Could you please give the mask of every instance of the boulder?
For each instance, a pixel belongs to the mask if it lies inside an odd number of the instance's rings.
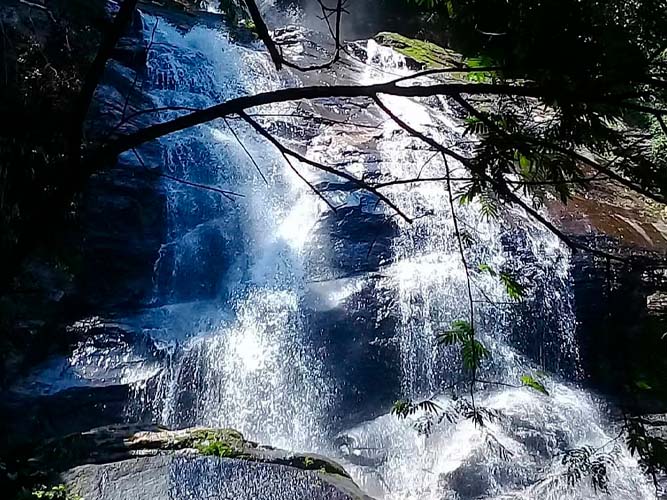
[[[392,48],[397,52],[405,56],[409,67],[419,70],[424,69],[437,69],[447,67],[463,66],[462,57],[452,50],[444,48],[440,46],[430,42],[409,38],[398,33],[386,32],[382,32],[375,35],[375,40],[378,44]]]
[[[311,302],[306,304],[304,326],[315,349],[327,370],[327,377],[337,390],[330,416],[334,423],[333,428],[337,431],[386,413],[400,396],[401,378],[400,348],[396,334],[396,325],[399,320],[395,299],[381,276],[371,276],[313,283],[309,287]]]
[[[140,500],[173,500],[195,498],[217,498],[267,500],[327,499],[340,500],[371,500],[354,483],[342,467],[328,458],[319,455],[299,454],[264,446],[245,440],[241,434],[231,429],[194,428],[178,430],[169,430],[161,427],[109,426],[71,435],[45,443],[31,461],[33,467],[44,467],[50,472],[53,483],[63,484],[71,494],[90,500],[119,500],[129,498]]]

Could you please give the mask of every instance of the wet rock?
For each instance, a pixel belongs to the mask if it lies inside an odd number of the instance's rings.
[[[71,336],[79,338],[69,356],[55,356],[38,366],[30,374],[15,382],[11,388],[12,392],[31,396],[52,395],[67,389],[78,387],[103,387],[143,382],[152,378],[160,369],[160,362],[164,356],[164,351],[160,349],[151,337],[143,333],[134,331],[119,324],[114,324],[99,318],[91,318],[77,322],[67,329]]]
[[[241,434],[230,429],[193,428],[173,431],[158,427],[112,426],[71,435],[46,443],[31,460],[33,467],[45,466],[73,492],[89,500],[117,500],[128,498],[159,500],[213,497],[248,499],[299,499],[370,500],[356,486],[341,466],[323,456],[297,454],[264,446],[245,440]]]
[[[454,470],[441,476],[439,481],[442,488],[455,493],[458,500],[470,500],[491,497],[498,493],[498,486],[503,484],[503,489],[509,485],[517,486],[526,486],[536,478],[525,478],[526,470],[510,460],[489,461],[485,456],[484,449],[479,449]]]
[[[308,273],[311,280],[333,279],[352,276],[376,271],[392,262],[392,243],[398,232],[397,224],[389,215],[371,212],[368,208],[373,200],[369,200],[363,205],[342,208],[335,212],[327,212],[318,223],[309,251],[308,262]]]
[[[398,397],[401,384],[399,340],[395,337],[398,314],[393,298],[379,276],[372,277],[311,284],[310,295],[320,296],[313,303],[307,304],[306,327],[312,342],[328,370],[328,378],[337,389],[336,401],[330,415],[337,430],[374,417],[387,411]],[[330,299],[340,295],[341,299]]]
[[[549,207],[551,217],[568,236],[587,246],[620,256],[624,261],[608,260],[584,251],[578,252],[572,256],[571,270],[578,326],[577,331],[584,371],[589,374],[591,383],[631,411],[644,412],[665,411],[664,398],[650,391],[641,391],[637,394],[637,386],[661,387],[666,368],[665,361],[665,345],[662,337],[667,330],[667,319],[662,298],[667,292],[667,219],[664,210],[651,201],[616,185],[602,183],[586,192],[578,194],[566,205],[552,203]]]
[[[81,301],[89,308],[99,310],[123,307],[135,308],[151,304],[153,289],[152,273],[164,236],[166,211],[164,194],[159,186],[158,178],[149,171],[120,164],[114,168],[95,175],[90,180],[83,217],[85,240],[83,251],[84,268],[80,278]]]
[[[34,445],[46,439],[74,432],[79,432],[98,425],[118,424],[124,421],[125,405],[131,394],[128,385],[113,385],[104,387],[82,387],[68,389],[50,396],[35,396],[13,393],[3,393],[0,405],[0,424],[4,431],[0,437],[0,453],[4,456],[13,456],[16,449]],[[136,422],[143,422],[141,416],[136,416]]]
[[[321,479],[321,474],[268,463],[255,463],[229,458],[172,455],[132,459],[102,466],[88,465],[75,468],[64,476],[72,491],[83,495],[88,500],[118,500],[129,498],[140,500],[184,500],[192,498],[232,498],[242,500],[348,500],[368,498],[359,490],[338,479]]]
[[[182,302],[219,297],[225,283],[225,278],[232,264],[243,249],[234,241],[235,225],[219,220],[197,226],[177,240],[166,243],[161,246],[158,260],[155,266],[155,285],[162,301],[173,302]]]
[[[433,43],[420,40],[412,39],[397,33],[385,32],[381,32],[375,36],[375,41],[381,45],[390,47],[407,58],[408,66],[412,69],[434,69],[446,67],[451,67],[462,66],[462,57],[454,51],[439,46]]]

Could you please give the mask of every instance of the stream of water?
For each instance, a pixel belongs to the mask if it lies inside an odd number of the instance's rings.
[[[517,212],[503,212],[497,220],[487,218],[477,204],[454,206],[464,232],[471,236],[465,254],[475,282],[476,331],[493,355],[479,377],[495,383],[480,385],[475,404],[503,415],[480,429],[466,418],[438,421],[419,412],[403,420],[389,414],[389,407],[345,408],[342,413],[360,418],[340,418],[341,394],[346,390],[311,327],[313,311],[336,312],[344,317],[352,299],[369,295],[382,289],[391,316],[389,342],[396,351],[397,395],[417,400],[431,396],[444,409],[457,403],[445,388],[462,375],[457,349],[439,347],[434,341],[436,334],[455,320],[468,317],[466,282],[445,185],[427,182],[389,187],[385,193],[416,220],[412,225],[402,221],[370,195],[357,190],[332,190],[327,193],[336,203],[392,229],[386,260],[376,270],[341,276],[335,265],[349,238],[337,239],[327,205],[316,196],[273,148],[237,119],[215,121],[162,139],[165,172],[192,182],[222,186],[245,196],[234,200],[167,180],[168,235],[154,269],[155,308],[134,321],[165,353],[158,364],[126,369],[118,379],[136,383],[134,407],[150,406],[161,423],[170,426],[201,425],[235,427],[250,439],[288,449],[320,452],[339,459],[369,496],[390,500],[549,499],[600,498],[587,479],[571,487],[563,477],[562,452],[585,445],[615,456],[616,465],[610,469],[609,498],[624,500],[651,498],[652,489],[622,445],[613,439],[616,432],[604,416],[604,402],[576,387],[580,375],[567,250],[552,235]],[[235,43],[222,31],[199,27],[184,34],[161,19],[149,54],[146,90],[158,106],[206,106],[236,96],[278,88],[292,82],[279,78],[263,51]],[[351,156],[343,168],[357,176],[372,172],[386,179],[441,176],[444,161],[407,136],[390,119],[373,129],[345,135],[323,126],[311,137],[292,136],[291,142],[312,158],[330,163]],[[466,152],[466,137],[445,100],[432,99],[427,102],[384,96],[385,104],[415,127]],[[408,71],[401,56],[370,41],[360,44],[367,57],[355,77],[359,83],[382,81]],[[512,304],[500,280],[477,270],[479,264],[527,273],[528,294],[525,305]],[[525,373],[540,378],[550,395],[517,386]],[[278,132],[298,119],[284,117],[262,118],[262,123]],[[314,184],[335,180],[295,162],[295,166]],[[373,144],[374,163],[350,154],[360,144]],[[285,115],[297,111],[293,104],[266,107],[254,112]],[[313,279],[313,261],[339,279]],[[351,314],[347,332],[362,320]],[[145,15],[148,33],[157,19]],[[431,422],[430,433],[418,431]]]

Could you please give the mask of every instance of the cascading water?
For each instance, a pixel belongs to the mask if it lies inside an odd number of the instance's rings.
[[[516,321],[517,308],[503,306],[508,300],[502,285],[492,276],[475,275],[476,325],[481,341],[490,348],[493,358],[478,377],[492,382],[476,394],[477,406],[500,411],[504,418],[481,429],[468,420],[451,422],[446,418],[422,436],[415,429],[433,422],[431,415],[420,413],[404,422],[389,414],[347,430],[345,434],[358,450],[381,450],[384,462],[373,469],[348,465],[366,490],[377,497],[408,499],[519,498],[595,498],[597,494],[588,484],[571,487],[562,478],[560,464],[563,450],[587,445],[618,454],[618,468],[613,474],[610,492],[613,498],[649,498],[652,493],[626,452],[622,452],[607,430],[595,398],[544,374],[549,397],[514,386],[523,374],[534,373],[537,367],[523,356],[512,342],[512,323]],[[428,215],[402,227],[395,241],[396,263],[385,272],[396,294],[400,313],[398,328],[403,376],[403,395],[415,399],[437,395],[447,383],[459,378],[461,361],[433,343],[437,332],[447,328],[456,319],[467,318],[468,308],[465,274],[452,221],[452,208],[464,231],[473,231],[476,239],[465,251],[468,267],[474,269],[481,263],[499,270],[521,256],[535,259],[533,280],[548,282],[545,296],[529,297],[541,314],[557,319],[549,322],[551,341],[559,346],[552,356],[552,368],[578,373],[572,299],[567,290],[569,252],[552,235],[519,213],[506,214],[505,225],[485,218],[479,206],[451,206],[444,185],[426,182],[394,188],[393,197],[407,212],[416,215],[427,208]],[[414,139],[400,133],[398,125],[390,120],[384,127],[380,150],[389,179],[431,178],[443,175],[443,160],[430,151],[416,152]],[[440,113],[404,97],[383,97],[385,105],[414,128],[424,130],[444,144],[461,144],[465,138],[444,102]],[[369,57],[395,72],[406,66],[401,56],[370,41],[368,49]],[[435,400],[444,410],[455,403],[450,397],[438,396]],[[461,168],[450,163],[452,177],[465,175]],[[510,239],[513,255],[504,250],[502,242]]]
[[[217,193],[203,192],[183,184],[171,184],[168,192],[169,238],[156,265],[156,301],[201,303],[204,296],[210,305],[203,311],[191,306],[178,313],[187,317],[197,327],[175,337],[166,324],[163,338],[170,351],[169,362],[158,382],[157,396],[153,402],[162,422],[174,426],[201,424],[234,427],[259,440],[288,447],[312,448],[316,443],[319,421],[325,417],[317,413],[327,399],[327,388],[319,377],[320,366],[309,351],[300,326],[298,303],[303,284],[300,255],[309,229],[315,222],[320,208],[306,193],[300,179],[285,170],[273,150],[252,138],[252,134],[235,120],[210,124],[163,140],[167,174],[196,184],[236,186],[243,196],[234,205]],[[165,26],[158,30],[157,42],[149,60],[149,91],[159,107],[180,106],[202,107],[243,94],[276,88],[280,83],[266,58],[256,51],[233,44],[221,33],[198,27],[183,37],[174,27]],[[275,107],[261,112],[286,113],[285,108]],[[296,386],[302,389],[296,399],[291,391]],[[138,398],[146,397],[140,387]]]
[[[480,429],[467,419],[444,419],[439,423],[425,413],[398,420],[386,406],[366,410],[349,406],[341,412],[361,418],[341,418],[339,406],[356,400],[341,396],[355,381],[322,353],[346,339],[334,336],[325,347],[312,316],[346,310],[352,297],[383,289],[391,333],[362,341],[396,346],[399,384],[391,391],[410,400],[431,397],[444,409],[456,403],[445,388],[463,376],[456,350],[436,346],[435,334],[469,313],[465,277],[445,184],[432,182],[395,185],[385,191],[415,222],[408,225],[379,204],[374,197],[352,188],[335,187],[339,180],[294,164],[313,184],[330,186],[325,194],[339,207],[338,220],[274,150],[238,120],[216,121],[161,139],[165,174],[187,181],[190,185],[165,179],[169,228],[154,271],[155,309],[125,321],[143,329],[165,354],[158,366],[141,366],[142,374],[123,372],[123,380],[137,383],[130,413],[148,404],[162,424],[179,427],[193,424],[235,427],[252,440],[291,449],[322,452],[338,458],[371,496],[389,499],[441,499],[506,498],[541,499],[598,498],[588,480],[571,487],[563,478],[562,452],[585,445],[616,455],[616,466],[610,469],[609,496],[617,500],[651,498],[651,489],[626,451],[616,443],[596,398],[562,381],[562,374],[578,373],[572,298],[568,286],[568,253],[554,237],[519,213],[505,213],[498,222],[485,217],[477,204],[453,206],[464,232],[474,238],[464,251],[470,270],[483,263],[495,269],[515,269],[520,259],[532,282],[525,306],[510,305],[503,285],[492,276],[474,270],[476,329],[493,356],[479,376],[485,380],[475,397],[477,406],[503,414]],[[155,107],[202,107],[234,97],[296,83],[281,81],[262,51],[237,45],[220,31],[199,26],[184,34],[160,19],[148,59],[148,80],[142,89],[155,100]],[[299,137],[296,117],[263,117],[261,122],[315,159],[336,164],[355,176],[374,175],[385,180],[441,176],[444,162],[390,120],[355,135],[325,126]],[[467,141],[446,102],[435,99],[425,102],[385,96],[382,102],[411,125],[465,151]],[[389,74],[406,74],[404,59],[371,41],[364,46],[368,63],[354,77],[360,83],[387,80]],[[388,229],[391,239],[375,269],[366,270],[364,262],[379,252],[377,238],[366,241],[362,224],[356,238],[367,246],[353,255],[348,252],[357,242],[347,234],[336,239],[337,223],[354,217]],[[517,386],[522,375],[536,373],[543,366],[555,375],[541,375],[549,396]],[[285,104],[255,111],[276,116],[294,113],[297,106]],[[240,194],[232,203],[219,193],[191,185],[216,185]],[[340,255],[351,255],[356,270],[346,273]],[[344,332],[353,333],[368,311],[361,311]],[[372,149],[373,161],[353,154],[360,146]],[[459,166],[451,162],[452,176],[465,174]],[[156,18],[143,17],[147,27],[155,26]],[[429,433],[417,431],[432,423]],[[83,363],[73,356],[70,365]]]

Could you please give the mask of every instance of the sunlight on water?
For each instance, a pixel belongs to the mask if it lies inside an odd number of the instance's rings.
[[[456,416],[468,396],[447,389],[463,376],[459,353],[436,345],[435,337],[455,320],[469,317],[466,283],[446,182],[422,182],[389,186],[383,191],[415,220],[411,225],[390,213],[373,196],[353,187],[332,187],[325,193],[340,210],[336,217],[283,160],[280,155],[239,120],[216,121],[163,138],[160,144],[165,173],[196,183],[227,189],[244,195],[232,202],[216,193],[164,181],[168,227],[154,270],[155,307],[118,323],[118,341],[81,343],[70,358],[59,360],[22,385],[24,390],[50,394],[68,387],[135,383],[136,398],[128,409],[143,411],[148,405],[160,423],[175,427],[194,425],[234,427],[253,440],[279,447],[328,453],[341,461],[368,495],[387,500],[471,500],[475,499],[582,500],[600,498],[587,482],[572,488],[563,478],[562,456],[567,450],[587,445],[616,455],[608,497],[617,500],[639,500],[652,497],[650,487],[605,417],[603,402],[566,381],[581,377],[568,252],[553,235],[516,210],[506,207],[497,220],[484,216],[480,202],[452,205],[467,240],[465,254],[474,283],[477,336],[493,354],[482,371],[475,405],[497,415],[482,428]],[[159,106],[205,107],[228,98],[278,88],[285,84],[259,46],[243,47],[230,41],[224,32],[197,26],[186,34],[160,20],[149,58],[144,92]],[[389,180],[443,176],[445,162],[389,120],[367,133],[322,128],[309,140],[280,130],[290,119],[265,121],[316,161],[334,162],[351,174]],[[403,420],[387,413],[389,407],[357,408],[369,394],[352,394],[342,411],[339,405],[355,381],[333,377],[345,367],[333,366],[328,355],[340,348],[340,365],[365,354],[372,343],[395,347],[397,379],[395,392],[404,398],[434,398],[444,418],[418,412]],[[384,95],[381,100],[397,115],[426,134],[464,154],[471,146],[447,100],[424,102]],[[377,82],[409,74],[405,58],[369,40],[359,84]],[[523,305],[511,301],[499,280],[480,271],[480,264],[524,274],[530,291]],[[370,257],[377,243],[353,223],[379,225],[390,234],[376,269],[345,269],[355,257]],[[312,184],[340,183],[340,179],[314,172],[296,161],[295,166]],[[549,396],[518,386],[524,373],[541,377]],[[267,113],[286,114],[296,109],[289,103],[261,109]],[[381,392],[391,379],[381,372],[371,389]],[[465,177],[465,170],[450,159],[451,177]],[[363,338],[364,321],[371,322],[371,338]],[[146,30],[157,20],[145,15]],[[169,110],[155,120],[177,116]],[[142,332],[132,339],[125,330]],[[465,181],[454,181],[455,192]],[[357,154],[366,147],[372,155]]]

